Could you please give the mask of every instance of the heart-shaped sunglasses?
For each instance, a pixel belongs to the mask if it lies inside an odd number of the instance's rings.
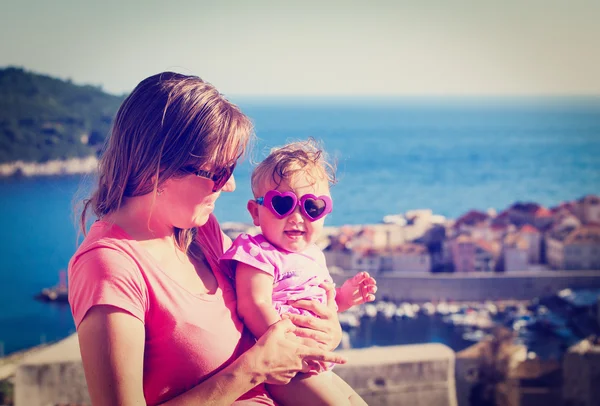
[[[276,190],[271,190],[266,193],[264,197],[258,197],[256,200],[257,203],[266,207],[280,220],[289,215],[299,206],[302,214],[311,222],[315,221],[330,213],[333,207],[333,202],[329,196],[316,196],[312,194],[305,194],[299,199],[295,193],[289,191],[282,193]]]

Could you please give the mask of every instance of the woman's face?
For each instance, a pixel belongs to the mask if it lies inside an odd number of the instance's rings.
[[[208,221],[209,216],[214,210],[215,201],[217,200],[221,192],[231,192],[235,190],[236,186],[234,176],[232,175],[222,189],[216,192],[213,192],[214,181],[193,174],[189,174],[179,178],[172,178],[164,182],[160,188],[164,190],[156,199],[157,205],[156,209],[160,211],[162,216],[174,227],[185,229],[202,226]]]

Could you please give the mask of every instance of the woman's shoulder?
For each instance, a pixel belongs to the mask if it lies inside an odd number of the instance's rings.
[[[146,284],[133,247],[128,247],[128,236],[114,225],[106,222],[99,221],[92,225],[83,242],[70,260],[68,268],[69,292],[69,301],[75,322],[77,328],[90,308],[96,305],[110,305],[125,310],[143,322],[145,313],[148,306],[148,288]]]
[[[131,238],[118,225],[102,220],[98,220],[93,223],[85,237],[70,260],[70,267],[72,266],[82,258],[88,256],[92,252],[102,252],[101,257],[124,257],[131,256]]]
[[[100,245],[104,244],[108,246],[116,246],[123,245],[124,242],[132,238],[120,227],[116,224],[103,220],[96,220],[91,226],[84,239],[78,248],[78,251],[84,250],[93,245]]]

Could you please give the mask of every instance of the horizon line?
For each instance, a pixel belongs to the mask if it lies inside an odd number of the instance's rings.
[[[473,91],[464,93],[449,93],[445,92],[435,93],[431,92],[415,93],[234,93],[220,92],[227,97],[251,99],[316,99],[337,99],[342,98],[346,100],[349,98],[356,99],[361,98],[374,100],[397,99],[518,99],[593,99],[600,98],[600,90],[596,93],[588,92],[584,93],[578,92],[562,92],[558,93],[554,92],[532,93],[525,92],[513,93],[494,93]],[[52,74],[41,72],[27,68],[23,66],[8,64],[10,65],[0,65],[0,70],[7,69],[19,69],[32,74],[43,76],[80,86],[88,86],[95,87],[107,94],[120,97],[128,95],[133,89],[119,92],[106,89],[104,84],[85,83],[74,80],[69,77],[53,76]]]

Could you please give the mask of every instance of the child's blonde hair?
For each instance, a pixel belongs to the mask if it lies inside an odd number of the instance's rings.
[[[252,174],[251,179],[251,183],[252,191],[255,197],[259,197],[261,192],[260,187],[266,183],[270,178],[278,187],[283,180],[289,180],[296,174],[300,172],[306,173],[312,180],[312,185],[320,180],[326,180],[330,186],[336,184],[336,171],[335,164],[330,162],[327,153],[322,149],[321,144],[311,137],[304,141],[293,142],[280,147],[273,148],[267,158],[257,165]]]

